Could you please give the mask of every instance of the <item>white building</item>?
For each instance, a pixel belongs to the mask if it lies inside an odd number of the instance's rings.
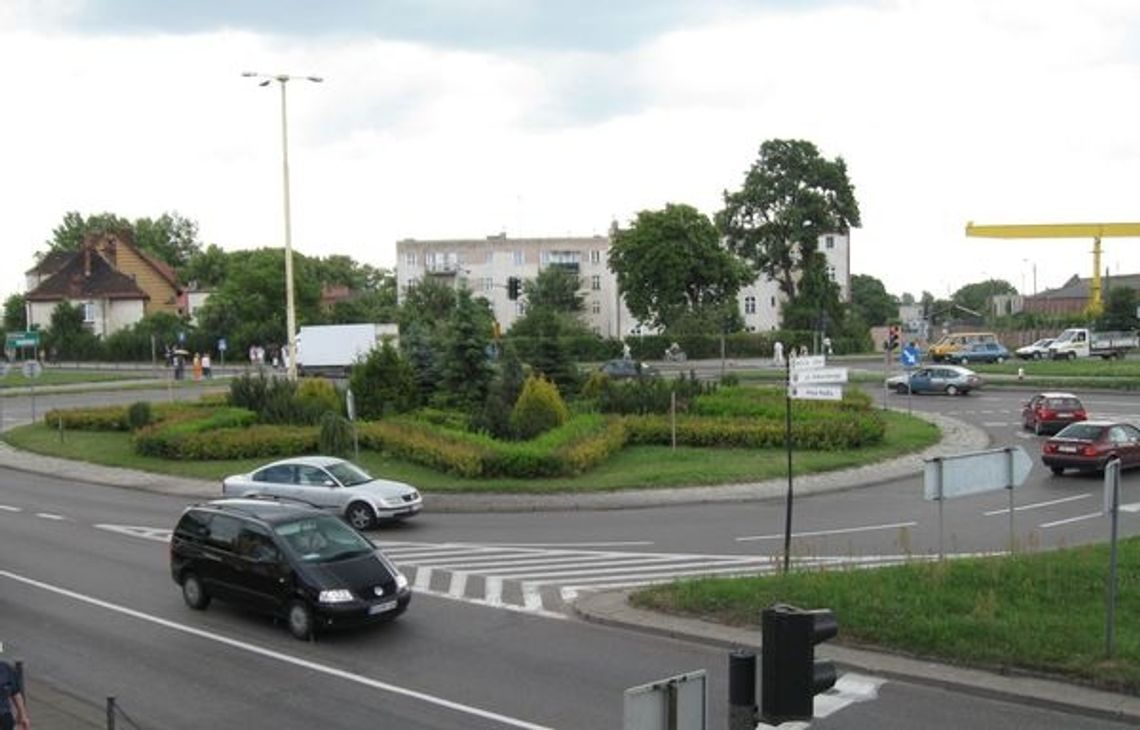
[[[629,312],[618,293],[616,277],[607,265],[611,239],[605,236],[555,238],[512,238],[499,234],[482,239],[426,240],[406,239],[398,242],[396,270],[399,300],[402,304],[407,287],[427,277],[437,277],[455,286],[464,286],[490,302],[497,320],[505,331],[522,315],[524,302],[508,300],[507,284],[509,278],[534,279],[540,270],[552,265],[568,268],[578,275],[584,289],[585,319],[589,326],[605,337],[622,337],[644,333],[644,328]],[[769,331],[779,328],[781,306],[785,298],[774,281],[766,277],[761,277],[738,293],[740,310],[749,331]],[[819,251],[826,257],[829,275],[839,284],[841,300],[850,301],[850,262],[849,235],[829,234],[820,237]]]

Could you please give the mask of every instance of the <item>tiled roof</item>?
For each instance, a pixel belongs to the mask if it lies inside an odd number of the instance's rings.
[[[39,274],[45,276],[49,276],[55,273],[66,264],[70,257],[76,253],[72,251],[52,250],[43,255],[35,266],[26,272],[28,274]]]
[[[1081,278],[1074,276],[1061,287],[1040,292],[1033,298],[1042,299],[1087,299],[1092,278]],[[1103,277],[1101,280],[1102,284],[1102,291],[1106,292],[1115,287],[1125,287],[1140,290],[1140,274],[1128,274]]]
[[[85,251],[72,252],[70,259],[55,273],[26,295],[26,301],[41,301],[74,300],[99,298],[122,299],[149,299],[148,295],[137,284],[134,279],[113,269],[108,262],[95,252],[90,251],[90,273],[85,272]]]

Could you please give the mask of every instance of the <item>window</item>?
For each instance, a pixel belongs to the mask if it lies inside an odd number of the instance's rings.
[[[835,245],[835,237],[831,235],[825,236],[825,249],[830,250],[834,249]]]
[[[776,298],[777,297],[773,296],[770,299],[770,307],[775,308],[776,306]]]
[[[591,303],[591,312],[594,314],[600,314],[601,308],[600,301],[595,299]]]
[[[493,277],[482,277],[482,288],[484,292],[491,292],[493,289]]]
[[[417,257],[415,252],[407,252],[405,255],[405,262],[407,266],[412,267],[416,266]]]
[[[242,524],[239,520],[229,516],[221,515],[214,515],[210,521],[208,543],[213,546],[228,549],[232,549]]]
[[[591,289],[595,291],[601,291],[601,286],[600,275],[595,274],[591,276]]]
[[[756,298],[753,296],[746,296],[744,302],[744,306],[745,314],[756,314]]]
[[[88,301],[83,303],[84,323],[94,323],[96,320],[96,307],[94,302]]]
[[[521,250],[517,250],[513,252],[513,261],[514,265],[519,266],[524,263],[524,252]]]
[[[832,281],[836,281],[836,267],[833,265],[828,265],[827,270],[828,277]]]
[[[244,526],[236,538],[236,552],[240,557],[259,562],[276,562],[280,556],[275,544],[269,534],[257,527],[251,526]]]
[[[326,482],[332,481],[328,475],[321,469],[317,467],[304,465],[297,465],[298,483],[305,486],[324,486]]]
[[[545,265],[549,263],[550,259],[550,252],[546,251],[541,251],[541,264],[545,266]]]
[[[281,484],[290,484],[294,483],[294,477],[295,467],[290,465],[279,465],[266,468],[257,473],[253,477],[254,481]]]
[[[600,264],[601,260],[601,252],[598,250],[590,250],[590,264]]]
[[[205,538],[209,531],[209,514],[195,511],[191,511],[186,513],[177,525],[175,532],[178,535],[190,538]]]

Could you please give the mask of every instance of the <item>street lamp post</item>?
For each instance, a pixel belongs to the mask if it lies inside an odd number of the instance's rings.
[[[242,72],[243,77],[264,79],[259,85],[264,87],[269,85],[271,81],[278,81],[281,92],[282,164],[283,178],[284,243],[285,263],[287,347],[287,377],[291,380],[296,380],[296,323],[294,293],[294,282],[291,237],[290,183],[289,176],[287,118],[286,85],[291,80],[305,80],[315,83],[321,83],[324,78],[315,76],[293,76],[285,74],[266,74],[250,71]]]

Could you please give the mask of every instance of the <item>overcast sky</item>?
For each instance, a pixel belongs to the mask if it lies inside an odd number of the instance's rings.
[[[852,271],[879,277],[893,293],[930,291],[940,297],[969,282],[996,276],[1032,293],[1034,265],[1039,290],[1091,273],[1090,240],[1022,242],[965,238],[965,223],[1136,222],[1140,163],[1140,6],[1133,0],[771,0],[199,0],[182,4],[144,0],[0,0],[0,51],[4,114],[0,116],[0,225],[10,266],[0,279],[0,297],[23,289],[23,274],[66,211],[111,212],[133,219],[174,210],[198,223],[202,240],[230,250],[282,244],[280,92],[240,77],[243,70],[324,76],[324,84],[290,83],[288,101],[294,249],[312,256],[343,253],[375,266],[394,267],[396,241],[405,238],[594,235],[672,201],[715,214],[725,190],[736,190],[766,139],[801,138],[813,141],[827,158],[844,157],[861,208],[863,227],[852,232]],[[1116,273],[1140,272],[1140,239],[1106,239],[1104,265]]]

